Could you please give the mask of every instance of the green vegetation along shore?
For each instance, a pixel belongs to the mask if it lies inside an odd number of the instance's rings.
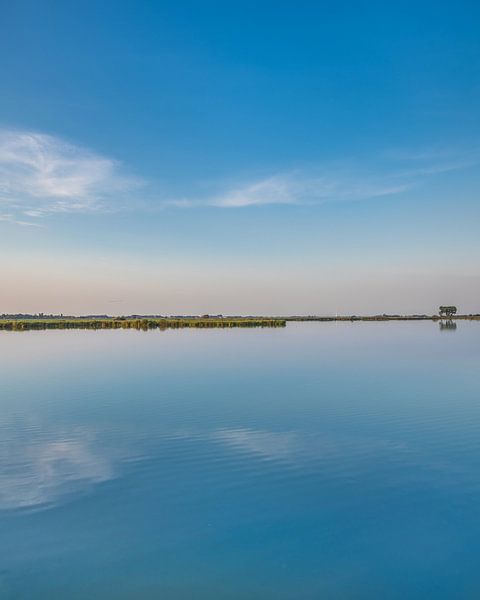
[[[285,319],[271,318],[139,318],[132,319],[127,318],[46,318],[0,319],[0,330],[22,331],[27,330],[66,329],[131,329],[146,330],[155,329],[206,328],[268,327],[284,327],[286,323]]]

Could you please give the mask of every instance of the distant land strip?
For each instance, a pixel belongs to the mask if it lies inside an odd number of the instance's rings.
[[[22,331],[27,330],[68,329],[136,329],[140,330],[194,328],[227,328],[250,327],[285,327],[287,321],[277,318],[147,318],[143,317],[134,319],[126,318],[84,318],[80,317],[56,318],[25,318],[0,319],[0,330]]]
[[[208,315],[200,316],[148,316],[136,315],[124,317],[114,317],[106,315],[73,316],[55,315],[40,315],[18,314],[14,315],[8,314],[0,315],[0,330],[15,331],[57,329],[138,329],[136,330],[195,328],[228,328],[251,327],[285,327],[288,322],[310,322],[401,321],[420,321],[424,320],[437,321],[442,319],[437,315],[389,315],[385,314],[368,316],[349,315],[345,316],[302,316],[268,317]],[[467,315],[454,315],[450,320],[480,320],[480,314],[469,314]]]
[[[302,322],[307,321],[327,322],[336,321],[411,321],[428,320],[432,321],[445,320],[480,320],[480,314],[475,314],[455,315],[448,317],[442,317],[438,315],[393,315],[384,314],[380,315],[360,316],[356,315],[336,316],[296,316],[282,317],[287,321],[298,321]]]

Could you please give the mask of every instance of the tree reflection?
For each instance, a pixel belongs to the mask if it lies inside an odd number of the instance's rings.
[[[439,325],[440,331],[455,331],[457,328],[457,323],[452,320],[444,320],[446,321],[440,320]]]

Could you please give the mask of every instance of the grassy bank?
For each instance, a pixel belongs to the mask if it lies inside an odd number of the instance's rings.
[[[80,318],[62,319],[56,318],[54,319],[6,319],[0,320],[0,330],[18,331],[33,330],[60,329],[130,329],[145,330],[156,329],[207,328],[268,327],[284,327],[286,323],[284,319],[269,318],[164,318],[152,319],[148,318],[132,319],[114,318],[100,319],[84,319]]]

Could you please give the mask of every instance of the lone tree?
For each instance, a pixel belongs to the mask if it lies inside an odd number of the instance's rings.
[[[440,306],[439,309],[439,313],[442,318],[444,316],[449,319],[454,316],[457,312],[457,307],[455,306]]]

